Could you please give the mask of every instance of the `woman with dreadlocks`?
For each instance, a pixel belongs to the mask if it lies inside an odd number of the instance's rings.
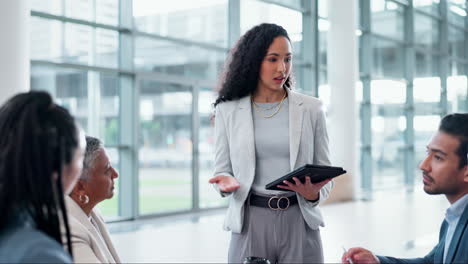
[[[56,263],[72,263],[72,251],[69,228],[64,200],[64,195],[71,191],[81,171],[85,144],[84,134],[78,128],[73,118],[67,110],[55,104],[49,94],[45,92],[35,91],[16,95],[7,101],[0,109],[0,263],[35,263],[39,262]],[[62,233],[68,249],[68,253],[62,245]]]
[[[238,263],[250,256],[265,258],[274,263],[323,263],[323,255],[319,227],[324,224],[318,204],[327,198],[333,183],[328,180],[314,184],[307,176],[304,183],[296,179],[292,182],[285,181],[281,191],[266,190],[264,185],[305,164],[329,165],[328,140],[324,114],[320,100],[293,91],[292,70],[292,51],[291,42],[285,29],[275,24],[262,24],[252,28],[243,35],[232,50],[225,70],[216,104],[215,125],[215,174],[210,180],[224,196],[230,195],[229,205],[224,227],[232,233],[228,257],[229,263]]]

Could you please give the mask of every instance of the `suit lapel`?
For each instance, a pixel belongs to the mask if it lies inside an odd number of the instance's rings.
[[[452,263],[456,252],[457,252],[463,232],[465,232],[467,227],[468,219],[468,206],[466,206],[464,211],[457,225],[450,244],[446,257],[446,262],[444,263]]]
[[[85,227],[92,236],[93,240],[97,243],[96,244],[99,248],[99,252],[94,251],[95,254],[98,259],[103,262],[108,262],[107,258],[106,257],[103,252],[104,248],[104,241],[100,239],[101,236],[99,235],[97,230],[96,229],[90,221],[88,217],[75,201],[68,196],[66,196],[67,209],[71,215],[77,219],[79,223]]]
[[[290,158],[290,166],[291,170],[295,169],[295,165],[297,160],[299,149],[301,137],[303,116],[304,114],[304,110],[302,106],[303,103],[300,97],[295,93],[291,91],[287,90],[289,99],[289,122]]]
[[[253,120],[252,112],[251,99],[250,95],[240,99],[238,106],[239,116],[239,120],[242,120],[242,122],[236,124],[235,131],[241,131],[244,136],[243,141],[245,145],[244,146],[246,151],[244,157],[244,162],[241,164],[245,164],[247,168],[255,168],[256,161],[255,148],[255,140]],[[253,181],[253,175],[251,175]]]
[[[448,224],[444,219],[444,221],[441,227],[440,234],[440,241],[434,255],[434,263],[443,263],[443,259],[445,244],[445,239],[448,226]]]

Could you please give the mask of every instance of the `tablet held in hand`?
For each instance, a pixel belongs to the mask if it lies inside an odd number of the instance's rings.
[[[346,173],[346,170],[340,167],[336,167],[319,165],[305,164],[307,165],[302,166],[280,178],[272,182],[269,183],[264,187],[268,190],[275,190],[288,191],[277,187],[277,185],[284,185],[283,181],[286,180],[294,183],[293,177],[298,178],[303,184],[306,176],[310,177],[312,183],[317,183],[328,179],[337,177]]]

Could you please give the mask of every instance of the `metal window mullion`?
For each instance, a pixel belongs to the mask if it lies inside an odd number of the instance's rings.
[[[192,154],[192,210],[197,211],[200,209],[200,200],[199,183],[200,185],[199,176],[199,132],[200,128],[199,107],[199,96],[200,88],[197,84],[191,88],[192,94]]]
[[[301,76],[303,85],[302,89],[305,91],[311,90],[313,96],[319,97],[318,88],[319,84],[318,80],[319,76],[318,57],[319,52],[318,43],[318,0],[302,0],[302,7],[305,11],[302,15],[303,33],[302,44],[301,46],[304,65],[301,68],[302,72]]]
[[[442,54],[440,58],[439,68],[439,72],[441,84],[441,93],[439,113],[442,117],[448,112],[447,91],[447,82],[449,66],[449,51],[448,47],[449,43],[448,22],[448,5],[447,0],[441,0],[439,4],[439,8],[441,19],[439,30],[440,30],[439,38],[440,48]]]
[[[120,192],[118,204],[119,204],[119,216],[125,218],[134,219],[138,216],[139,210],[139,198],[138,185],[139,181],[138,144],[139,115],[138,106],[138,90],[136,89],[135,78],[133,72],[133,41],[132,36],[125,31],[119,31],[118,59],[119,63],[119,88],[120,111],[119,116],[120,121],[119,138],[119,144],[127,146],[126,148],[119,148],[120,168],[122,177],[120,177]],[[132,0],[119,0],[119,27],[132,28]],[[120,71],[121,70],[127,71],[133,74],[126,74]]]
[[[361,171],[362,173],[361,184],[363,199],[372,199],[372,192],[373,188],[372,177],[372,141],[371,120],[372,116],[371,93],[371,87],[372,50],[371,19],[371,12],[370,1],[366,0],[360,0],[360,27],[362,30],[362,34],[360,38],[361,49],[360,60],[360,66],[362,75],[361,79],[363,92],[363,97],[360,110],[361,122]]]
[[[414,9],[411,1],[407,7],[406,6],[404,11],[405,39],[406,44],[404,51],[405,55],[404,58],[405,78],[407,83],[406,94],[406,104],[405,108],[406,124],[406,128],[404,134],[405,143],[404,156],[404,183],[408,192],[414,192],[414,165],[415,161],[414,142],[414,137],[415,133],[414,128],[414,92],[413,94],[414,86],[414,75],[415,63],[414,34],[415,30],[414,23]]]
[[[241,26],[240,19],[240,4],[241,6],[240,0],[228,0],[228,45],[229,47],[233,47],[237,40],[240,36],[240,24]]]
[[[305,7],[304,9],[302,4],[302,7],[303,8],[300,8],[290,5],[279,2],[272,0],[259,0],[257,1],[263,2],[267,4],[271,4],[275,5],[296,11],[301,12],[301,13],[306,12],[306,11]],[[313,0],[308,0],[311,1],[315,1]],[[239,0],[237,1],[241,1],[243,0]]]

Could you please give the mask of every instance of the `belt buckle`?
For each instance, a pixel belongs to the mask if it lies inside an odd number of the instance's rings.
[[[290,201],[288,197],[284,196],[272,196],[268,201],[268,207],[274,211],[279,210],[281,211],[286,210],[288,209],[290,205]],[[280,208],[280,202],[282,199],[286,199],[287,203],[286,207],[282,208],[281,206]],[[275,207],[272,207],[271,202],[274,200],[272,199],[277,199],[276,205],[276,209]]]

